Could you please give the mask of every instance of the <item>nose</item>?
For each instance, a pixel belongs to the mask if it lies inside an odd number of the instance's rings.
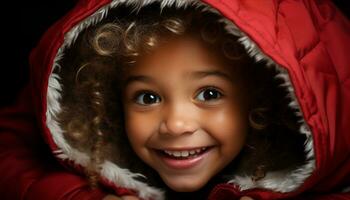
[[[160,134],[165,135],[174,136],[178,136],[184,134],[189,134],[193,133],[198,129],[197,114],[194,110],[190,108],[183,105],[178,105],[176,106],[172,106],[167,109],[164,109],[163,118],[161,122],[159,130]]]

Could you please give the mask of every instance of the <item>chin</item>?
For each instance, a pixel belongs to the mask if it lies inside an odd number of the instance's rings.
[[[191,179],[193,180],[164,180],[167,186],[174,191],[179,192],[194,192],[200,190],[206,183],[206,181],[200,180],[199,181],[195,180]]]

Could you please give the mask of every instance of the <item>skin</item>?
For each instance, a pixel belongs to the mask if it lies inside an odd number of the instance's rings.
[[[237,84],[233,80],[233,73],[220,58],[193,38],[185,37],[179,39],[175,39],[164,44],[140,59],[135,66],[131,67],[127,75],[123,101],[125,117],[125,128],[132,148],[143,161],[156,170],[164,182],[172,189],[179,192],[192,192],[200,189],[214,176],[232,161],[244,146],[247,129],[247,114]],[[160,152],[164,150],[185,150],[207,146],[207,151],[201,160],[193,166],[184,169],[175,168],[167,164],[162,157]]]
[[[108,195],[104,197],[103,200],[139,200],[139,198],[134,196],[127,196],[119,197],[112,195]]]

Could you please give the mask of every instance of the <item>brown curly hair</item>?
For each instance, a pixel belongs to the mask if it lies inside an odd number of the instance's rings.
[[[241,85],[242,96],[244,96],[249,115],[247,116],[250,126],[246,147],[242,151],[238,158],[228,168],[238,170],[243,169],[252,176],[256,176],[256,169],[271,170],[277,170],[295,167],[305,161],[303,144],[305,140],[304,136],[298,133],[299,124],[293,110],[287,106],[290,100],[286,98],[287,92],[282,88],[278,87],[282,82],[273,78],[278,73],[274,70],[266,68],[264,63],[257,63],[249,57],[242,46],[237,41],[237,37],[227,32],[221,16],[217,14],[197,8],[164,8],[161,13],[159,5],[151,4],[136,12],[131,7],[123,6],[113,9],[108,17],[98,24],[83,31],[73,46],[66,50],[62,65],[61,75],[64,88],[61,103],[64,109],[59,117],[64,130],[64,136],[72,146],[91,154],[91,162],[86,171],[92,185],[96,186],[98,178],[97,171],[105,159],[116,161],[121,167],[136,168],[141,165],[145,168],[144,174],[148,174],[148,169],[140,162],[129,163],[123,155],[136,156],[131,149],[123,129],[123,116],[121,102],[121,93],[123,82],[123,73],[135,64],[140,56],[149,54],[160,44],[174,37],[190,36],[198,39],[215,53],[222,57],[234,68],[237,80]]]

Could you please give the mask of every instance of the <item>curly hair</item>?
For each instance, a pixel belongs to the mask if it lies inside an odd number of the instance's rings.
[[[172,38],[187,36],[199,39],[206,46],[221,57],[234,68],[237,81],[239,81],[249,114],[246,118],[250,125],[246,147],[241,153],[238,159],[244,163],[234,168],[244,168],[254,176],[257,170],[277,170],[296,166],[304,161],[303,144],[305,139],[298,131],[299,124],[293,110],[288,107],[289,99],[284,97],[288,94],[283,88],[276,87],[281,83],[273,78],[277,72],[264,66],[264,63],[255,63],[253,59],[248,56],[243,47],[237,42],[238,38],[227,32],[220,15],[196,8],[177,9],[173,8],[164,8],[160,13],[160,8],[155,5],[151,4],[136,13],[130,7],[121,7],[114,9],[110,15],[96,26],[87,28],[78,38],[74,46],[66,50],[66,56],[62,62],[62,73],[64,89],[61,104],[65,107],[60,116],[61,123],[64,128],[64,136],[70,144],[76,148],[91,153],[91,160],[87,172],[92,186],[96,186],[98,180],[97,171],[105,159],[118,160],[118,164],[133,168],[141,163],[128,163],[123,154],[135,155],[128,145],[123,126],[123,115],[121,99],[121,93],[124,73],[135,64],[140,56],[146,55],[163,43]],[[125,152],[115,151],[116,145]],[[131,15],[125,13],[135,13]],[[281,142],[282,138],[287,138]],[[288,151],[293,148],[293,152]],[[114,152],[112,156],[110,152]]]

